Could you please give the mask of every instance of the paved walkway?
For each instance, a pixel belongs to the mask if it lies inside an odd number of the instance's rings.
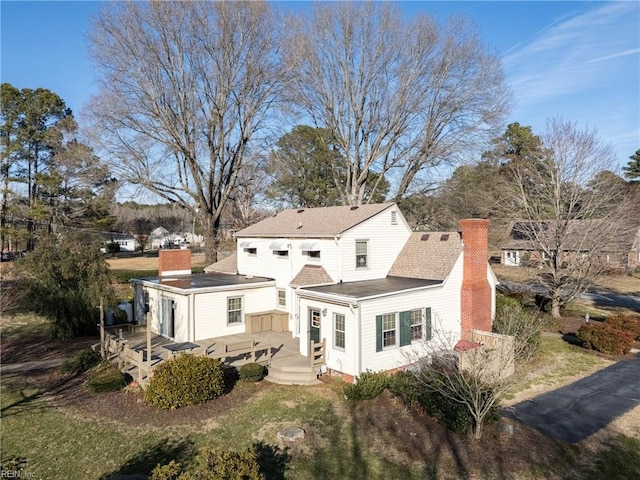
[[[547,434],[552,435],[570,443],[576,443],[591,435],[640,404],[640,355],[632,359],[620,361],[589,376],[566,386],[517,404],[502,411],[503,415],[531,426]]]
[[[36,370],[41,370],[55,368],[61,365],[67,358],[58,358],[47,360],[35,361],[16,363],[4,364],[0,365],[0,375],[19,372],[24,372]]]

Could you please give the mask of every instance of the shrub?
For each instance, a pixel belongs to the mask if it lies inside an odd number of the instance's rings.
[[[154,374],[150,380],[145,392],[145,398],[147,402],[156,407],[171,409],[202,403],[222,395],[224,388],[224,375],[222,365],[218,359],[183,354],[161,364],[154,370]]]
[[[264,365],[257,363],[249,363],[241,366],[240,365],[239,372],[240,379],[246,382],[255,382],[259,381],[263,378],[264,372]]]
[[[456,433],[464,435],[469,432],[473,426],[473,418],[467,408],[462,404],[455,402],[438,392],[424,388],[419,394],[418,399],[418,403],[425,413],[434,418],[440,423]]]
[[[117,365],[105,361],[98,365],[90,374],[85,384],[92,393],[99,393],[119,390],[126,386],[128,376],[120,371]]]
[[[256,452],[248,450],[241,452],[230,450],[212,450],[201,453],[197,458],[197,465],[193,471],[183,472],[179,463],[172,461],[166,465],[155,467],[150,478],[156,480],[264,480],[264,476],[260,472],[260,468]]]
[[[379,372],[375,373],[370,371],[366,371],[356,378],[356,383],[345,385],[344,389],[344,393],[347,399],[352,400],[370,400],[375,398],[381,394],[384,389],[388,387],[389,381],[388,376],[383,372]]]
[[[435,418],[440,423],[458,434],[467,434],[474,426],[475,421],[468,407],[464,403],[452,400],[442,393],[438,388],[438,383],[442,388],[442,381],[436,377],[431,377],[427,374],[420,377],[420,389],[418,397],[418,405],[429,415]],[[457,396],[479,395],[483,398],[490,398],[494,393],[488,385],[481,385],[474,382],[468,382],[472,384],[478,384],[477,388],[471,389],[466,388],[462,385],[468,381],[462,376],[450,376],[446,382],[448,390],[455,391]],[[495,421],[499,418],[497,405],[493,404],[483,421],[485,425]],[[456,382],[461,382],[457,387]]]
[[[619,355],[628,353],[633,345],[633,335],[631,332],[617,329],[610,323],[592,323],[581,326],[577,333],[578,337],[586,348],[594,349],[603,353]]]
[[[87,371],[99,364],[101,360],[100,354],[90,349],[83,349],[78,352],[72,357],[66,360],[60,367],[60,373],[66,373],[79,374]]]
[[[496,313],[492,327],[492,331],[496,333],[513,336],[515,343],[515,353],[516,357],[522,360],[528,360],[536,353],[539,348],[541,341],[542,331],[545,323],[542,316],[538,313],[531,313],[524,309],[521,303],[516,299],[500,295],[496,297]]]
[[[395,396],[400,397],[407,406],[415,405],[418,401],[419,389],[419,384],[414,373],[406,371],[398,371],[389,377],[388,382],[388,387],[391,393]]]
[[[174,460],[172,460],[169,464],[163,465],[157,465],[153,470],[151,475],[150,480],[178,480],[181,473],[181,465]]]
[[[260,472],[260,467],[258,463],[256,453],[252,451],[237,452],[232,450],[212,450],[201,457],[201,464],[195,475],[196,478],[210,480],[264,480],[264,476]]]
[[[624,330],[630,332],[635,340],[640,341],[640,316],[636,315],[624,314],[617,314],[606,319],[605,323],[610,325],[615,328],[619,330]]]

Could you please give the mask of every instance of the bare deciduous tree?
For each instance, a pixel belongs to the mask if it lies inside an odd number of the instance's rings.
[[[454,19],[442,30],[431,17],[421,15],[404,22],[398,9],[387,4],[347,2],[338,4],[316,4],[311,19],[301,18],[292,29],[293,37],[286,45],[290,50],[286,56],[296,74],[290,99],[316,126],[328,129],[333,134],[345,164],[335,168],[347,172],[346,183],[339,185],[343,204],[363,204],[366,185],[375,192],[376,184],[391,173],[397,178],[395,196],[398,201],[416,187],[416,179],[433,167],[476,149],[494,135],[509,105],[510,93],[505,84],[499,59],[486,51],[480,43],[471,24],[463,19]],[[369,171],[380,175],[371,177]]]
[[[236,184],[237,176],[250,143],[264,126],[271,107],[278,98],[285,78],[278,55],[275,18],[265,2],[112,2],[95,18],[90,35],[91,52],[99,73],[100,95],[92,102],[91,115],[104,152],[108,153],[121,179],[143,187],[165,200],[179,204],[199,217],[205,234],[205,253],[208,261],[215,261],[222,210]]]
[[[414,351],[417,368],[413,370],[416,381],[420,388],[437,393],[448,400],[461,405],[469,412],[474,422],[474,433],[476,438],[481,438],[486,418],[498,405],[504,395],[513,384],[516,357],[515,357],[513,337],[482,332],[484,338],[493,337],[490,345],[461,348],[456,348],[459,336],[443,329],[442,324],[436,317],[432,340]]]
[[[607,175],[600,175],[604,170],[615,170],[615,158],[611,147],[602,143],[595,130],[579,130],[575,123],[558,118],[547,121],[546,132],[541,136],[542,147],[531,162],[514,163],[510,181],[504,184],[510,198],[507,204],[514,207],[508,213],[511,217],[519,220],[519,234],[535,254],[535,264],[539,267],[537,279],[551,299],[551,312],[553,317],[560,318],[560,307],[583,293],[591,284],[594,278],[606,267],[606,254],[616,254],[617,244],[632,225],[629,221],[628,188],[608,188],[611,184]]]

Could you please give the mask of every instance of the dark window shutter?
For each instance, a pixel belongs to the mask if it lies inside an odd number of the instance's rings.
[[[382,338],[382,315],[377,315],[376,318],[376,350],[377,352],[382,351],[383,347],[381,346],[383,345]]]
[[[431,308],[429,307],[425,309],[425,326],[424,339],[427,340],[431,340],[432,336],[432,329]]]
[[[411,328],[411,311],[406,311],[404,312],[400,312],[399,316],[400,324],[400,347],[412,344],[411,343],[411,339],[412,335]]]

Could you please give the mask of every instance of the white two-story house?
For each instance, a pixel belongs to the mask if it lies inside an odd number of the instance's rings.
[[[326,341],[325,364],[328,370],[352,378],[367,370],[392,370],[406,366],[424,347],[425,342],[436,342],[439,335],[460,339],[466,337],[471,329],[490,330],[493,316],[496,280],[487,262],[487,220],[462,220],[460,232],[413,232],[395,203],[285,210],[236,233],[236,254],[207,267],[204,274],[191,276],[187,261],[188,251],[160,252],[176,256],[161,262],[159,279],[136,279],[137,319],[143,322],[144,304],[151,310],[152,331],[179,341],[195,341],[232,334],[253,331],[252,320],[260,315],[271,315],[273,328],[286,331],[299,340],[300,355],[309,356],[311,342]]]

